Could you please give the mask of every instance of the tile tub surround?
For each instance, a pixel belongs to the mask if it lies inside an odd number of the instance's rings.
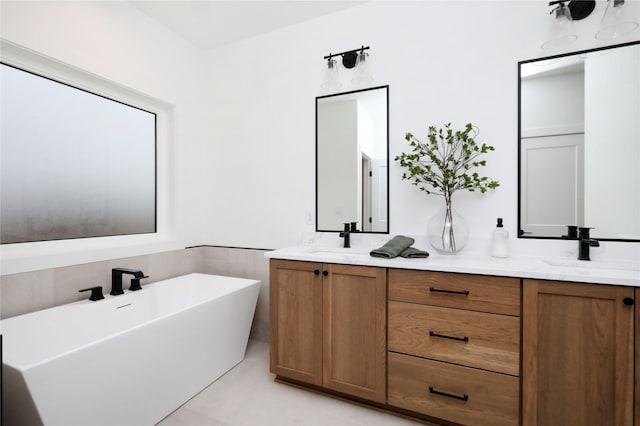
[[[260,292],[250,338],[268,342],[269,334],[268,301],[269,287],[268,260],[264,257],[265,250],[255,249],[201,246],[193,248],[70,266],[1,276],[0,281],[0,319],[6,318],[81,300],[89,296],[85,293],[78,293],[78,289],[101,285],[104,293],[109,293],[111,286],[111,269],[117,267],[142,269],[150,278],[144,280],[142,285],[194,272],[261,280]],[[124,288],[129,285],[126,277]]]

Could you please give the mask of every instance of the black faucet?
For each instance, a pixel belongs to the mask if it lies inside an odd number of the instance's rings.
[[[590,228],[586,227],[579,227],[578,230],[579,247],[578,260],[590,261],[590,247],[599,247],[599,241],[590,238]]]
[[[350,227],[350,223],[345,223],[344,226],[344,231],[339,234],[340,237],[344,237],[344,248],[350,248],[350,232],[351,234]]]
[[[567,239],[571,239],[573,240],[578,239],[578,227],[575,225],[567,225],[567,235],[563,235],[561,238]]]
[[[128,289],[131,291],[141,290],[140,280],[144,278],[149,278],[140,270],[125,268],[113,268],[112,271],[112,287],[110,295],[119,295],[124,293],[122,286],[122,274],[130,274],[135,277],[131,280],[131,287]]]

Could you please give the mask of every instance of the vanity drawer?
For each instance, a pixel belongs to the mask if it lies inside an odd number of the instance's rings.
[[[390,301],[388,305],[388,350],[408,354],[519,376],[520,343],[520,319],[516,317],[432,306]]]
[[[508,425],[517,425],[519,421],[519,381],[516,377],[483,371],[405,355],[389,353],[388,360],[388,404],[423,414],[466,425],[489,425],[493,426]]]
[[[515,278],[449,273],[396,269],[388,269],[389,299],[397,301],[456,308],[518,316],[520,315],[520,278]]]

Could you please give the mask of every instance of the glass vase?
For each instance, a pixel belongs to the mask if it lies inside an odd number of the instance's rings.
[[[439,254],[452,255],[457,253],[463,249],[469,238],[468,225],[465,219],[461,216],[451,207],[451,203],[446,203],[444,207],[437,212],[428,222],[428,238],[431,245]]]

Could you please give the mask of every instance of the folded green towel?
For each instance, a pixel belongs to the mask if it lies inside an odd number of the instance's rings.
[[[400,255],[401,257],[408,258],[427,258],[429,255],[429,253],[425,251],[412,247],[409,247],[403,251]]]
[[[386,243],[381,247],[373,250],[369,254],[374,257],[378,257],[390,259],[399,256],[403,251],[409,247],[414,243],[414,239],[407,237],[398,235],[394,237]]]

